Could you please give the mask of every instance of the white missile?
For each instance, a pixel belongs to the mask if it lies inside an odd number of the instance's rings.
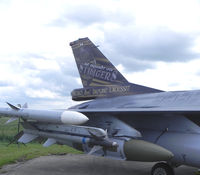
[[[73,124],[75,125],[82,124],[88,121],[89,120],[84,114],[74,111],[64,111],[63,113],[62,111],[61,118],[61,122],[65,124]]]
[[[9,121],[13,121],[13,118],[17,118],[20,117],[27,120],[28,119],[42,122],[49,123],[66,124],[73,125],[77,125],[82,124],[88,121],[89,119],[83,114],[75,111],[65,110],[39,110],[23,108],[20,108],[9,103],[6,103],[11,107],[9,108],[1,108],[0,111],[1,111],[0,114],[12,117],[12,120]]]

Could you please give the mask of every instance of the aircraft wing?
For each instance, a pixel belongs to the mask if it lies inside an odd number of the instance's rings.
[[[189,106],[187,107],[145,107],[127,108],[100,108],[82,109],[75,109],[75,111],[83,113],[115,113],[113,114],[120,113],[124,113],[141,114],[171,114],[169,113],[178,114],[200,114],[200,110],[199,106]]]

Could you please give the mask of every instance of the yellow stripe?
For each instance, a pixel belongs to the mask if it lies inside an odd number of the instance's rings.
[[[81,42],[78,43],[72,46],[73,49],[76,49],[81,47],[85,45],[91,45],[92,43],[88,41],[85,42],[84,41],[82,45]]]
[[[87,95],[77,96],[73,96],[76,97],[102,97],[108,95],[106,94],[100,94],[96,95]]]
[[[97,60],[103,62],[108,62],[110,61],[105,58],[94,58]]]
[[[93,81],[104,84],[108,85],[112,84],[109,82],[96,79],[93,79]]]
[[[88,86],[99,86],[97,87],[105,86],[105,85],[93,83],[92,83]]]

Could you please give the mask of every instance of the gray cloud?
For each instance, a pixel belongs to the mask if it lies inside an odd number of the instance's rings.
[[[127,72],[134,72],[141,71],[145,70],[149,68],[153,68],[154,67],[154,63],[152,61],[148,60],[141,60],[137,59],[134,55],[126,55],[124,50],[120,50],[115,48],[116,47],[110,48],[112,47],[112,43],[105,43],[105,45],[101,45],[103,46],[99,48],[106,57],[111,61],[113,65],[118,66],[116,65],[122,64],[125,69],[124,71]],[[108,46],[109,45],[111,46]]]
[[[73,59],[73,56],[69,58],[67,57],[55,57],[54,59],[58,63],[59,69],[46,69],[42,70],[38,68],[30,61],[38,58],[43,59],[48,61],[49,59],[42,55],[30,53],[24,53],[26,54],[15,56],[19,58],[12,61],[13,65],[18,65],[13,67],[13,72],[18,75],[22,75],[19,82],[15,79],[3,80],[0,81],[0,87],[2,95],[1,100],[1,105],[5,106],[3,102],[8,101],[14,103],[14,104],[27,102],[31,104],[42,102],[40,101],[51,103],[56,105],[60,102],[65,101],[65,97],[69,97],[72,90],[76,88],[81,88],[81,85],[76,80],[79,76],[77,68],[74,60],[70,61],[68,60]],[[51,94],[56,96],[53,100]],[[47,93],[46,95],[41,94],[42,92]]]
[[[48,60],[48,58],[47,58],[42,55],[36,55],[36,57],[33,56],[35,55],[31,53],[30,55],[27,53],[22,62],[19,69],[23,70],[21,71],[27,70],[27,69],[32,71],[33,73],[29,75],[30,80],[28,81],[27,88],[36,89],[34,90],[46,89],[55,93],[61,96],[69,96],[71,91],[75,88],[79,88],[80,86],[77,82],[76,80],[79,76],[75,61],[68,62],[67,60],[71,59],[73,58],[66,58],[68,57],[63,58],[59,57],[60,58],[54,58],[57,62],[59,66],[59,70],[50,69],[50,70],[44,69],[46,70],[38,70],[29,60],[30,57],[35,58],[40,58]],[[40,79],[41,81],[39,84],[31,81],[31,79]]]
[[[187,59],[191,59],[195,57],[195,54],[189,49],[193,44],[194,39],[193,37],[175,33],[166,29],[157,30],[151,33],[143,33],[137,30],[136,30],[131,34],[127,32],[129,29],[118,28],[120,29],[110,32],[104,29],[105,37],[104,43],[100,44],[100,49],[114,65],[122,64],[125,68],[125,72],[128,71],[134,72],[144,70],[148,68],[153,68],[154,66],[153,61],[183,61]],[[60,70],[38,70],[31,62],[29,58],[41,59],[48,60],[45,56],[37,54],[31,53],[27,53],[22,56],[22,59],[16,61],[18,72],[24,72],[25,70],[29,70],[37,73],[30,74],[30,76],[26,87],[22,88],[16,87],[16,91],[11,94],[16,94],[15,97],[4,94],[8,101],[16,101],[20,103],[24,102],[24,99],[30,103],[34,103],[43,99],[46,101],[54,101],[50,98],[46,98],[32,97],[25,93],[26,89],[33,89],[37,91],[41,89],[45,89],[51,92],[56,94],[61,97],[70,96],[70,93],[73,89],[82,87],[75,81],[79,76],[77,68],[74,60],[69,62],[68,59],[74,59],[72,55],[70,58],[64,57],[56,57],[54,58],[57,62],[59,66]],[[40,84],[30,81],[37,78],[41,80]],[[8,86],[7,82],[0,82],[0,86]],[[100,43],[94,43],[98,45]]]
[[[71,5],[70,7],[66,5],[66,9],[64,14],[50,23],[49,26],[60,27],[64,27],[68,26],[72,24],[77,24],[81,26],[82,27],[87,27],[94,24],[104,25],[105,22],[117,23],[121,25],[126,25],[133,22],[134,21],[134,17],[124,9],[120,9],[120,8],[113,10],[104,9],[103,7],[97,6],[97,4],[85,3],[84,1],[84,3],[77,5]]]
[[[155,30],[148,30],[146,31],[137,29],[136,26],[128,27],[127,28],[121,27],[115,30],[109,31],[111,30],[104,30],[105,36],[104,42],[100,49],[104,52],[107,57],[113,61],[114,65],[122,64],[125,67],[126,71],[141,71],[150,68],[154,68],[154,61],[175,62],[181,62],[191,60],[197,58],[198,54],[191,50],[194,45],[195,38],[196,37],[180,33],[177,33],[165,28],[158,28]]]
[[[73,76],[60,73],[54,71],[50,72],[45,71],[41,71],[39,75],[38,75],[42,80],[42,82],[41,87],[57,93],[58,94],[63,96],[68,95],[70,95],[70,92],[75,88],[79,87],[78,83],[76,81],[76,77]]]
[[[43,56],[43,55],[35,53],[24,53],[22,56],[21,54],[22,58],[28,59],[26,58],[33,58],[38,59],[36,58],[41,59],[49,59]]]
[[[110,32],[106,32],[105,36],[106,40],[104,41],[110,43],[114,50],[125,57],[129,57],[135,58],[140,60],[163,61],[167,62],[178,61],[185,61],[191,59],[193,59],[198,55],[191,50],[191,49],[194,44],[195,37],[184,34],[174,32],[167,29],[160,28],[153,31],[146,32],[137,30],[130,31],[130,29],[127,30],[123,28],[121,28],[118,30]]]
[[[134,23],[134,17],[128,12],[124,11],[121,9],[118,11],[111,11],[107,10],[105,11],[101,8],[95,5],[89,4],[83,4],[76,6],[72,7],[64,14],[59,18],[51,23],[52,26],[62,27],[66,27],[71,22],[78,24],[84,27],[87,27],[95,23],[98,24],[98,29],[104,33],[104,41],[100,48],[113,63],[115,65],[121,64],[125,67],[127,71],[142,71],[146,69],[154,67],[154,61],[174,62],[181,62],[189,60],[196,58],[199,55],[191,50],[192,46],[193,48],[195,38],[194,36],[181,33],[177,33],[166,28],[157,27],[156,29],[150,29],[138,28]],[[113,23],[119,26],[116,28],[110,29],[104,26],[105,23]],[[94,43],[98,45],[100,43]]]
[[[95,44],[100,45],[100,49],[111,62],[116,66],[120,64],[124,66],[126,72],[142,71],[149,68],[154,68],[154,62],[157,61],[172,62],[179,61],[179,62],[193,59],[197,57],[197,54],[192,51],[191,48],[193,46],[195,37],[181,33],[177,33],[165,28],[147,29],[149,28],[137,28],[136,23],[135,25],[133,14],[121,8],[117,9],[104,9],[103,6],[99,6],[96,4],[92,4],[82,2],[84,3],[66,5],[64,13],[58,18],[48,23],[48,27],[57,27],[66,29],[71,28],[65,32],[73,32],[73,28],[75,29],[80,28],[80,30],[90,28],[90,31],[102,31],[102,36],[94,38]],[[60,69],[58,70],[42,70],[40,69],[30,61],[30,58],[47,60],[49,59],[39,53],[25,53],[19,56],[19,59],[12,62],[15,66],[13,68],[17,73],[25,75],[28,71],[28,76],[24,76],[26,78],[26,84],[23,86],[19,86],[15,83],[2,81],[0,83],[0,87],[12,87],[15,89],[5,95],[3,100],[8,101],[21,103],[25,102],[25,98],[29,103],[34,103],[41,102],[42,98],[44,103],[56,101],[62,101],[59,99],[54,99],[46,97],[30,97],[26,91],[28,89],[39,91],[43,89],[47,90],[61,97],[70,96],[70,92],[75,88],[81,88],[81,86],[76,80],[79,76],[75,61],[68,61],[74,59],[72,54],[70,58],[64,57],[55,57],[50,59],[55,59]],[[102,37],[102,41],[96,40]],[[37,79],[41,81],[31,81]],[[71,33],[67,33],[67,35],[71,35]],[[175,86],[172,83],[171,86]]]
[[[123,1],[109,1],[108,3],[88,1],[70,1],[54,4],[48,1],[48,4],[34,3],[33,5],[20,3],[12,15],[12,1],[2,0],[0,6],[3,9],[2,14],[7,22],[3,26],[2,44],[3,48],[0,54],[2,70],[1,68],[2,79],[0,83],[1,102],[8,101],[15,104],[20,103],[26,103],[44,105],[52,107],[55,103],[60,104],[67,101],[71,91],[76,88],[83,87],[76,81],[79,75],[72,53],[69,57],[65,56],[64,50],[60,49],[58,42],[76,37],[78,40],[79,35],[86,34],[96,45],[100,45],[100,49],[111,62],[116,66],[122,63],[125,73],[130,72],[143,71],[147,69],[153,69],[156,61],[173,62],[180,62],[187,61],[198,58],[198,55],[191,50],[196,36],[188,35],[175,27],[170,27],[180,31],[177,33],[166,28],[157,27],[161,23],[153,24],[157,21],[155,19],[151,25],[151,14],[148,21],[141,19],[147,14],[141,6],[128,8]],[[52,64],[50,60],[56,61],[56,68],[44,64],[46,60]],[[34,10],[26,10],[30,8],[38,8],[41,4],[41,8],[37,9],[38,14],[33,16]],[[25,18],[19,14],[15,15],[16,11],[24,12],[24,9],[27,14]],[[166,19],[163,19],[162,24],[169,27],[167,19],[169,19],[166,13]],[[174,87],[178,86],[175,82],[168,85]],[[28,18],[32,20],[32,24],[26,23]],[[197,30],[196,28],[187,33],[191,33]],[[5,16],[9,14],[9,21]],[[189,14],[188,18],[194,19]],[[51,58],[44,56],[49,54]],[[46,5],[45,13],[43,6]],[[57,55],[57,51],[62,51]],[[57,56],[63,54],[63,57]]]
[[[13,83],[9,81],[4,81],[6,80],[2,81],[4,80],[0,80],[0,87],[6,87],[10,86],[8,87],[13,86]]]
[[[6,93],[2,96],[1,101],[0,103],[1,107],[7,107],[9,106],[5,103],[8,102],[15,105],[20,104],[22,105],[27,102],[29,107],[31,108],[46,109],[55,108],[59,109],[63,108],[63,109],[67,107],[68,106],[70,106],[71,100],[70,102],[71,97],[70,97],[65,94],[65,96],[57,98],[49,99],[51,98],[43,98],[26,96],[28,95],[23,91],[25,89],[19,89],[16,87],[15,89]],[[68,104],[69,101],[69,105]]]
[[[103,11],[102,9],[95,5],[89,4],[83,4],[76,6],[68,7],[65,14],[64,14],[59,18],[51,22],[53,23],[49,24],[52,26],[63,27],[67,26],[72,23],[76,23],[80,25],[87,26],[95,23],[104,21],[105,20],[104,16]]]

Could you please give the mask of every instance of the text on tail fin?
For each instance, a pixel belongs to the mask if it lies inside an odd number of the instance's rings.
[[[123,76],[101,52],[88,38],[84,38],[80,39],[70,43],[70,44],[72,48],[73,52],[79,72],[83,85],[83,87],[93,87],[100,86],[119,85],[123,85],[128,83],[128,82]]]

